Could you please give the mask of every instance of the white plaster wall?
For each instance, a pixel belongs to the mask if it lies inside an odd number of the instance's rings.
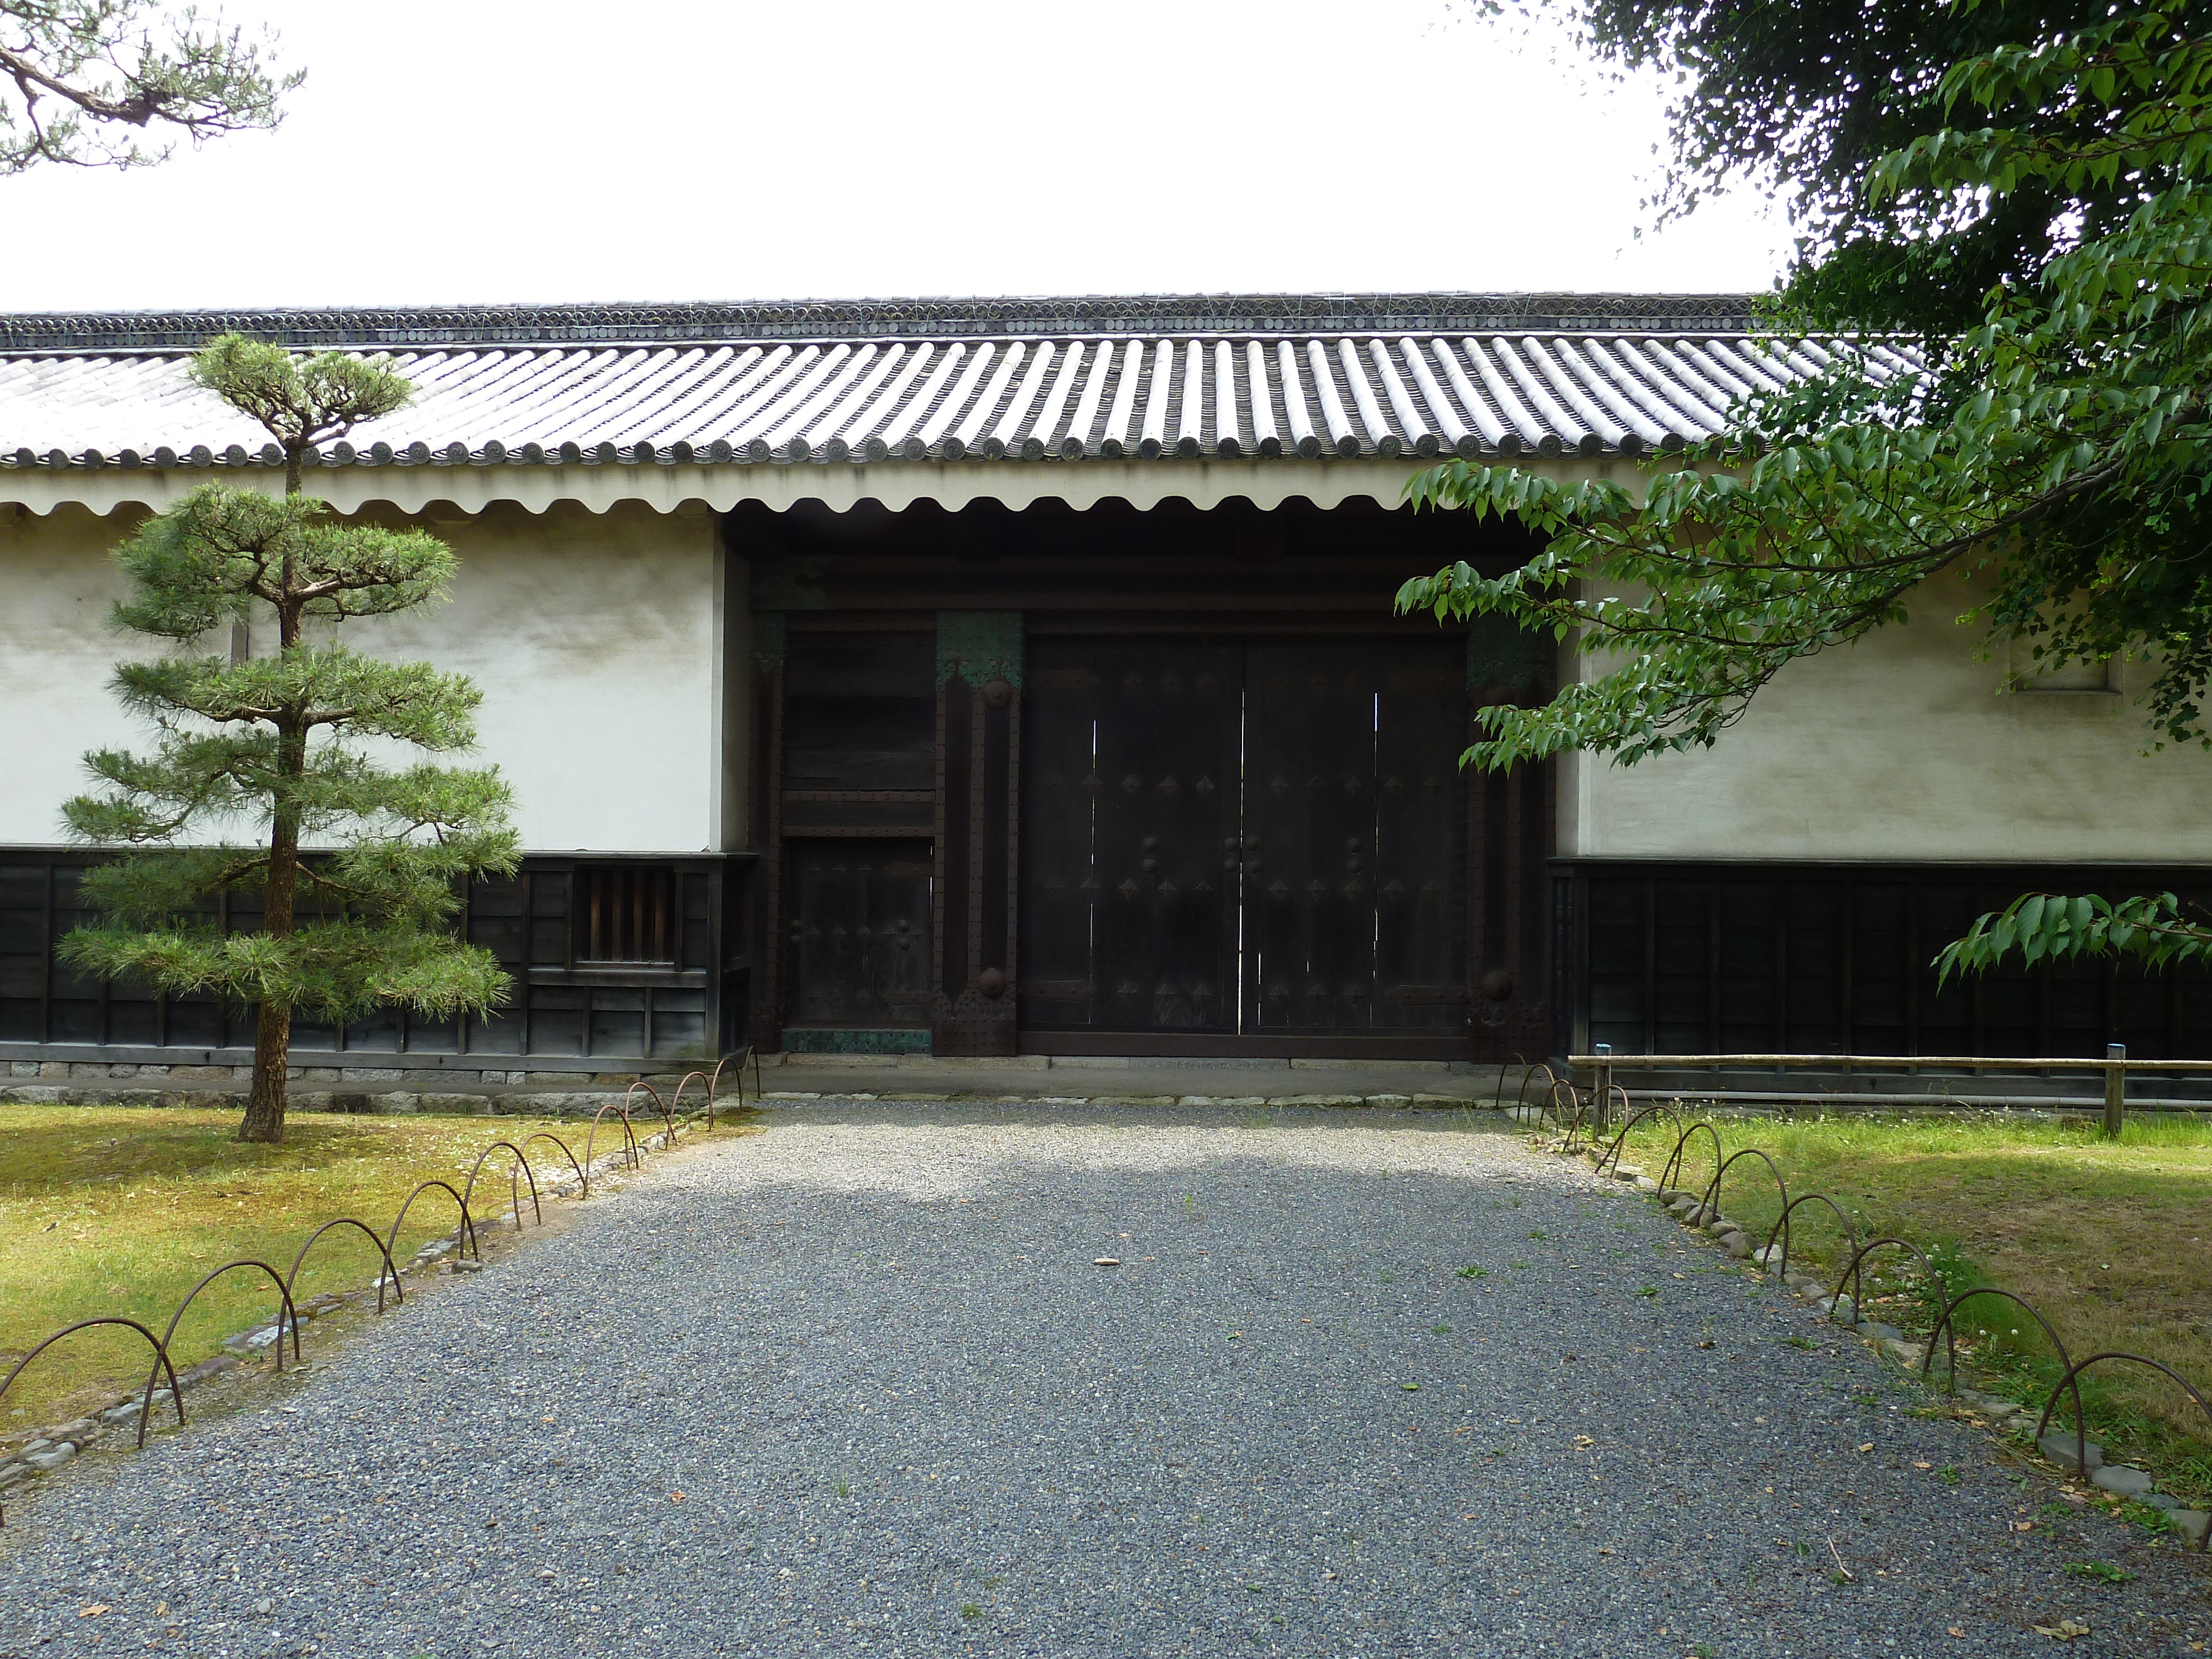
[[[149,641],[127,639],[107,626],[108,608],[125,587],[107,555],[137,523],[136,514],[100,519],[79,507],[65,507],[42,520],[0,506],[0,843],[58,843],[64,840],[60,803],[88,787],[81,758],[88,750],[130,744],[143,729],[126,716],[106,688],[116,664],[130,657],[158,655]]]
[[[427,526],[453,546],[461,563],[451,602],[414,613],[348,623],[343,636],[356,647],[388,659],[422,659],[470,676],[484,696],[478,716],[480,761],[496,762],[514,788],[524,845],[532,851],[690,852],[720,848],[719,558],[714,520],[702,510],[665,516],[634,507],[599,515],[563,505],[539,516],[500,506],[479,517]]]
[[[1604,757],[1570,756],[1562,769],[1561,852],[1589,857],[2100,862],[2212,862],[2212,756],[2197,749],[2144,753],[2153,738],[2133,695],[2005,691],[2006,660],[1976,660],[1980,628],[1955,621],[1973,598],[1963,581],[1944,577],[1912,597],[1909,622],[1785,668],[1712,749],[1619,766]],[[2134,665],[2119,677],[2140,690],[2147,672]]]
[[[721,847],[722,702],[719,558],[714,521],[703,509],[665,514],[635,507],[599,514],[562,504],[539,516],[499,506],[478,519],[429,524],[456,549],[461,564],[451,601],[411,615],[349,623],[341,635],[356,648],[390,659],[424,659],[469,675],[484,694],[475,763],[497,763],[516,791],[518,822],[527,849],[686,852]],[[120,712],[106,686],[117,660],[153,653],[143,638],[116,635],[106,624],[106,608],[123,586],[108,556],[131,522],[66,507],[44,519],[0,511],[0,843],[59,842],[59,802],[86,787],[80,757],[101,744],[143,745],[147,732]],[[253,647],[269,648],[264,626]]]

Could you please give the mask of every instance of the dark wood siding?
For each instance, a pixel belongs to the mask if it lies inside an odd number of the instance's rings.
[[[2212,903],[2212,872],[2017,866],[1630,865],[1594,863],[1561,866],[1563,946],[1575,956],[1575,1003],[1582,1024],[1571,1043],[1610,1042],[1616,1053],[1771,1053],[2095,1057],[2112,1041],[2139,1058],[2212,1058],[2212,977],[2194,968],[2148,971],[2131,964],[2069,959],[1938,982],[1932,959],[1977,918],[2031,890],[2125,894],[2165,890]]]
[[[794,844],[789,857],[793,914],[789,932],[787,975],[792,998],[788,1024],[811,1027],[859,1028],[927,1024],[931,1005],[932,857],[928,841],[817,840]]]
[[[732,964],[719,960],[726,885],[746,860],[636,857],[617,860],[532,856],[514,878],[475,884],[466,893],[457,927],[469,941],[494,952],[514,981],[508,1006],[482,1018],[431,1019],[398,1009],[381,1009],[338,1028],[301,1014],[293,1024],[295,1054],[605,1058],[617,1060],[704,1057],[715,1049]],[[254,1011],[204,996],[164,997],[143,986],[82,978],[56,960],[52,947],[70,927],[92,919],[76,902],[77,883],[94,854],[19,849],[0,853],[0,1043],[100,1047],[130,1050],[251,1048]],[[625,897],[627,932],[605,937],[623,949],[653,948],[660,959],[592,961],[588,921],[577,907],[593,892]],[[231,898],[211,918],[230,931],[252,931],[260,918],[258,906]]]

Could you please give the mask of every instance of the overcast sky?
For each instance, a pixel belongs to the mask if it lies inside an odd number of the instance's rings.
[[[1285,290],[1763,289],[1787,241],[1781,219],[1747,198],[1707,206],[1685,224],[1636,238],[1661,128],[1656,82],[1618,87],[1537,42],[1431,0],[1126,0],[1105,5],[643,0],[633,4],[386,0],[371,6],[232,0],[229,15],[276,22],[284,60],[309,70],[279,131],[226,137],[131,175],[50,167],[0,183],[0,309]]]

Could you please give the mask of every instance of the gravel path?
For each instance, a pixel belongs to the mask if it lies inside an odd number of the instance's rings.
[[[0,1653],[426,1655],[1200,1656],[2046,1654],[2036,1622],[2087,1625],[2069,1653],[2193,1653],[2212,1635],[2200,1559],[2160,1548],[2005,1470],[1981,1431],[1911,1414],[1917,1395],[1878,1361],[1620,1188],[1456,1115],[821,1106],[776,1111],[765,1134],[681,1156],[483,1275],[441,1285],[257,1410],[168,1438],[139,1458],[94,1458],[12,1510],[0,1557]],[[2092,1559],[2140,1575],[2118,1588],[2064,1571]]]

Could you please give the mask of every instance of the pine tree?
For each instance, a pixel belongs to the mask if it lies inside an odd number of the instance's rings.
[[[464,677],[357,654],[330,637],[345,619],[409,611],[444,597],[457,565],[450,548],[426,532],[341,522],[301,487],[309,450],[406,404],[410,387],[386,363],[329,352],[307,359],[233,335],[214,340],[193,359],[191,377],[269,429],[287,457],[284,495],[210,483],[146,522],[115,555],[131,586],[112,615],[118,627],[176,642],[184,652],[118,668],[115,694],[159,732],[152,753],[93,752],[86,765],[106,787],[64,804],[68,830],[83,844],[138,848],[87,872],[82,893],[101,921],[66,936],[60,954],[81,971],[149,981],[167,994],[208,993],[258,1007],[253,1078],[240,1139],[282,1139],[291,1018],[296,1009],[336,1022],[394,1004],[436,1018],[483,1012],[505,1001],[507,982],[491,952],[466,945],[450,929],[462,883],[514,871],[520,858],[508,788],[495,769],[378,766],[363,750],[363,741],[397,741],[436,755],[469,750],[481,695]],[[276,655],[191,654],[205,635],[274,613]],[[224,932],[215,908],[223,893],[260,899],[258,931]]]

